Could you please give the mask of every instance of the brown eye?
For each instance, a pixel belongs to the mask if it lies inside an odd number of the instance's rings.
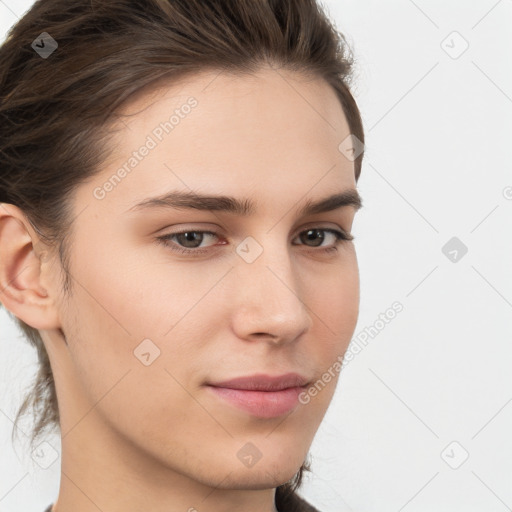
[[[323,228],[311,228],[304,231],[299,234],[299,237],[304,244],[311,247],[321,247],[323,243],[326,238],[325,233],[331,234],[335,238],[334,243],[334,247],[325,247],[326,250],[333,249],[337,248],[335,246],[344,241],[349,241],[354,239],[354,237],[347,233],[333,229]],[[312,245],[308,245],[311,241]]]
[[[187,230],[181,232],[171,233],[158,237],[158,241],[169,247],[173,250],[184,253],[203,253],[207,251],[207,247],[201,247],[201,244],[205,238],[205,235],[209,236],[218,237],[214,232],[206,231],[201,231]]]
[[[176,239],[180,245],[184,245],[187,248],[196,248],[200,246],[204,238],[204,234],[200,232],[189,231],[187,232],[175,234]]]
[[[325,238],[325,234],[323,234],[323,230],[317,229],[310,229],[303,232],[299,235],[302,241],[313,242],[313,246],[317,246],[322,245],[322,243]]]

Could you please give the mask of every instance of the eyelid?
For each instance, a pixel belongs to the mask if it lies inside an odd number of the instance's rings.
[[[186,232],[195,232],[210,233],[219,236],[223,236],[221,233],[226,229],[216,224],[203,223],[205,224],[196,223],[191,225],[184,224],[180,224],[176,231],[172,231],[164,234],[163,236],[175,234],[180,234]],[[335,222],[323,221],[326,223],[332,225],[326,225],[321,221],[311,221],[294,230],[294,238],[304,231],[311,229],[317,229],[328,230],[332,229],[337,230],[349,235],[349,231],[343,228]],[[167,226],[166,228],[159,229],[156,233],[163,231],[173,226]]]

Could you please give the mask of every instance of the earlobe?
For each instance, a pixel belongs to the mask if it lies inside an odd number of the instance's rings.
[[[5,308],[27,324],[37,329],[45,329],[58,328],[60,324],[53,298],[41,284],[41,260],[34,249],[39,240],[23,212],[16,206],[6,203],[0,203],[0,300]]]

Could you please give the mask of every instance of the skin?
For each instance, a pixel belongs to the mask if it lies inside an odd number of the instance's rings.
[[[251,77],[205,72],[134,98],[124,111],[133,114],[119,132],[115,153],[92,180],[79,186],[74,197],[75,224],[70,266],[73,290],[70,298],[63,296],[60,264],[43,245],[19,208],[5,203],[0,208],[0,286],[3,305],[28,324],[39,329],[50,358],[59,401],[62,438],[62,479],[54,512],[224,511],[273,512],[275,487],[291,479],[302,464],[335,391],[339,373],[307,404],[299,404],[289,415],[268,419],[252,416],[211,395],[204,383],[257,373],[279,375],[293,370],[315,381],[346,351],[357,322],[359,307],[359,274],[354,242],[344,241],[331,254],[321,250],[335,245],[335,237],[326,233],[320,248],[298,235],[313,227],[351,231],[356,209],[348,205],[333,211],[302,217],[295,212],[309,199],[316,200],[356,186],[353,163],[337,149],[351,131],[335,93],[323,80],[307,78],[294,72],[263,67]],[[222,212],[168,209],[125,212],[136,203],[168,190],[192,191],[246,198],[258,205],[252,217]],[[92,195],[144,142],[148,134],[191,96],[197,99],[199,105],[110,192],[101,201]],[[215,231],[219,237],[205,236],[200,246],[209,252],[198,256],[180,254],[157,242],[155,237],[182,229]],[[234,250],[249,235],[263,247],[263,253],[249,265]],[[146,337],[160,349],[160,356],[146,367],[133,352]],[[242,464],[236,453],[249,441],[263,454],[252,468]],[[174,246],[186,246],[186,240],[174,237]]]

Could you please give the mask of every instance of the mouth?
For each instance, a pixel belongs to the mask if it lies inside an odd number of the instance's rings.
[[[274,377],[263,374],[237,378],[226,381],[206,385],[212,394],[226,403],[259,418],[276,418],[291,412],[299,403],[299,395],[308,388],[309,380],[295,372]]]
[[[216,396],[236,407],[260,418],[273,418],[281,416],[290,412],[297,406],[300,393],[305,391],[306,387],[298,387],[288,388],[278,391],[255,391],[225,388],[213,386],[207,386]]]

